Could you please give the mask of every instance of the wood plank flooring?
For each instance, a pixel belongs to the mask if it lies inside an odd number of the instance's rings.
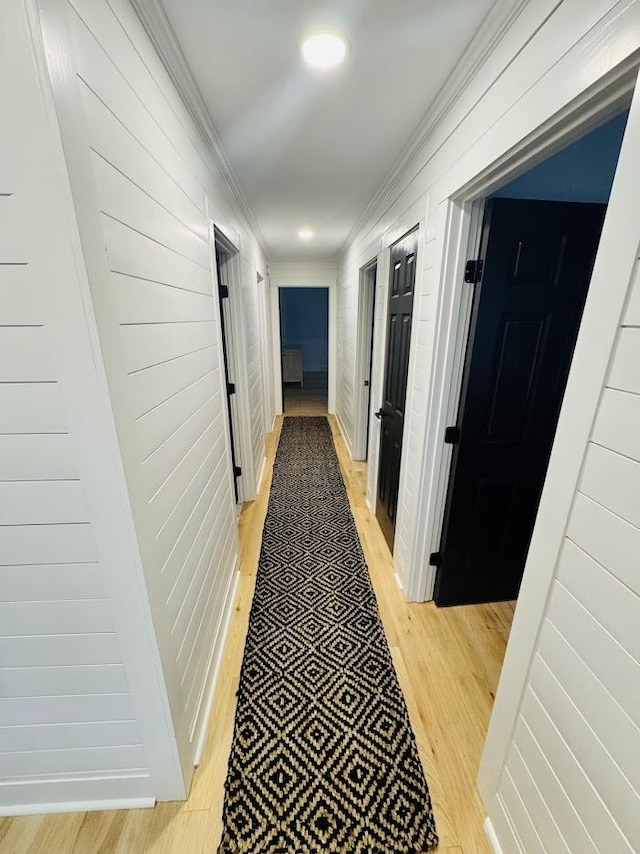
[[[382,619],[408,707],[432,795],[441,843],[439,850],[453,854],[488,854],[491,850],[483,831],[484,812],[475,787],[475,778],[513,614],[513,603],[441,609],[429,604],[408,604],[395,584],[391,556],[376,521],[365,504],[366,464],[351,462],[334,419],[330,418],[342,471],[379,604]],[[7,854],[196,854],[215,851],[220,837],[224,779],[233,730],[236,691],[259,554],[262,527],[266,513],[273,458],[281,421],[276,431],[268,436],[268,460],[263,487],[257,500],[245,506],[240,517],[241,578],[218,684],[202,766],[197,769],[187,802],[157,805],[156,809],[21,817],[0,819],[0,853]]]

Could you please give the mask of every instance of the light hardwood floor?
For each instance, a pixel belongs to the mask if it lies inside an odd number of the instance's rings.
[[[483,831],[484,814],[475,786],[476,774],[513,613],[512,603],[438,610],[431,604],[407,604],[395,583],[390,554],[376,521],[365,504],[366,464],[351,462],[334,420],[330,418],[343,474],[379,604],[381,615],[409,712],[432,795],[442,850],[452,854],[486,854],[491,850]],[[267,504],[273,458],[281,421],[276,431],[268,437],[268,465],[264,485],[257,500],[245,506],[240,517],[241,580],[220,674],[202,766],[197,769],[189,798],[185,803],[160,804],[153,810],[84,813],[0,819],[0,853],[5,854],[154,854],[215,852],[220,838],[224,780],[232,736],[235,698]]]

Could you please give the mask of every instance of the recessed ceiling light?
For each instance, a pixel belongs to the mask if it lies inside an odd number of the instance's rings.
[[[319,33],[307,39],[303,44],[302,49],[302,53],[305,60],[310,66],[324,70],[333,68],[340,64],[345,57],[347,49],[346,43],[343,39],[336,35],[328,33]]]
[[[303,228],[298,231],[298,237],[302,240],[310,240],[314,237],[314,232],[310,229],[306,228]]]

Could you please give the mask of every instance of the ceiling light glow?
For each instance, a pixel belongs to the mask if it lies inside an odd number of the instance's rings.
[[[338,36],[328,33],[319,33],[307,39],[302,46],[302,54],[306,62],[312,67],[325,70],[333,68],[340,64],[345,57],[347,49],[346,41]]]
[[[302,240],[310,240],[314,237],[314,232],[310,229],[306,228],[303,228],[298,231],[298,237]]]

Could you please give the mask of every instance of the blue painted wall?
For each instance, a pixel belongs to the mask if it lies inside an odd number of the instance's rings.
[[[328,288],[280,288],[281,326],[282,342],[285,349],[301,349],[303,354],[303,371],[328,371]]]
[[[493,197],[604,203],[608,202],[628,114],[624,112],[580,139],[547,160],[522,175],[495,193]]]

